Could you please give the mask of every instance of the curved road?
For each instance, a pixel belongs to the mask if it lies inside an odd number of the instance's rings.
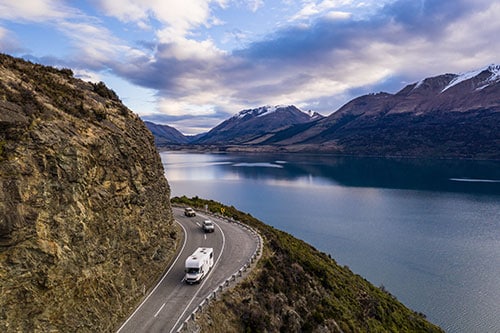
[[[195,309],[200,303],[228,278],[239,270],[251,257],[257,249],[258,243],[255,235],[234,223],[207,216],[197,211],[197,217],[185,217],[182,208],[173,207],[174,218],[184,231],[184,241],[180,252],[171,266],[157,285],[122,326],[118,329],[118,333],[139,332],[175,332],[183,322]],[[192,254],[199,247],[214,247],[214,266],[204,280],[199,284],[189,285],[184,282],[184,266],[186,258]],[[201,222],[206,219],[211,219],[215,225],[215,232],[206,234],[202,231]]]

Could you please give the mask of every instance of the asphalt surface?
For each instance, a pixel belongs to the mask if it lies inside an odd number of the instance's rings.
[[[181,226],[184,232],[184,241],[180,252],[172,265],[167,271],[158,284],[138,307],[135,311],[119,329],[118,333],[157,332],[175,332],[203,300],[248,262],[256,250],[258,245],[257,238],[249,231],[236,224],[208,216],[199,211],[195,217],[185,217],[181,208],[173,207],[174,218]],[[214,247],[214,265],[207,276],[198,284],[191,285],[184,283],[184,266],[186,258],[192,254],[199,247]],[[201,226],[204,219],[211,219],[215,225],[215,233],[204,233]]]

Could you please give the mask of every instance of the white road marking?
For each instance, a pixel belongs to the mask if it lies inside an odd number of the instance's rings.
[[[186,230],[178,221],[174,221],[177,223],[181,226],[184,232],[184,242],[181,249],[178,254],[177,258],[174,261],[170,267],[158,283],[154,288],[147,296],[143,301],[122,325],[117,331],[117,333],[119,333],[123,328],[130,320],[139,310],[143,305],[155,291],[163,281],[168,274],[172,269],[173,268],[180,257],[186,245],[188,235]]]
[[[214,223],[219,229],[221,233],[223,242],[222,243],[222,247],[219,255],[214,265],[207,276],[206,276],[196,292],[190,301],[187,305],[182,313],[178,318],[178,319],[170,331],[170,333],[174,332],[174,330],[177,326],[185,314],[189,307],[197,296],[204,285],[207,281],[208,279],[215,269],[215,268],[220,260],[225,246],[225,237],[224,233],[220,227],[219,225],[214,222]]]
[[[201,227],[201,224],[198,222],[195,223],[200,227]]]
[[[204,238],[206,241],[207,237],[206,234],[204,234]]]
[[[163,304],[159,309],[154,316],[156,318],[165,305],[167,303],[163,303]]]

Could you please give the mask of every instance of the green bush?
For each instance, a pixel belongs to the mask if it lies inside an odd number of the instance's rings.
[[[93,85],[93,88],[94,92],[95,92],[102,97],[116,101],[117,101],[121,102],[117,94],[112,90],[107,87],[104,83],[104,82],[101,81]]]

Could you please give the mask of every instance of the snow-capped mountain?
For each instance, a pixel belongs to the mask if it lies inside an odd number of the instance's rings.
[[[283,130],[293,125],[307,123],[323,117],[316,113],[307,113],[300,110],[292,105],[278,105],[276,106],[263,106],[258,108],[243,110],[239,112],[232,117],[223,122],[195,141],[195,143],[202,144],[257,144],[279,130]]]
[[[490,158],[500,159],[500,65],[491,65],[481,69],[461,74],[445,74],[425,79],[407,86],[395,94],[383,93],[365,95],[350,101],[330,116],[316,122],[313,126],[289,136],[278,133],[263,143],[284,147],[300,145],[303,149],[315,151],[322,150],[347,154],[451,157]]]
[[[480,81],[475,83],[475,90],[483,89],[492,84],[498,83],[500,80],[500,65],[496,65],[492,64],[492,65],[482,69],[464,73],[456,75],[456,77],[441,91],[443,92],[452,87],[460,83],[477,77]],[[481,75],[483,73],[486,75]]]
[[[289,107],[285,105],[277,105],[275,106],[263,106],[255,109],[251,109],[243,110],[239,112],[235,115],[232,117],[239,119],[240,119],[244,118],[248,116],[253,117],[262,117],[273,113],[280,109],[283,109]]]

